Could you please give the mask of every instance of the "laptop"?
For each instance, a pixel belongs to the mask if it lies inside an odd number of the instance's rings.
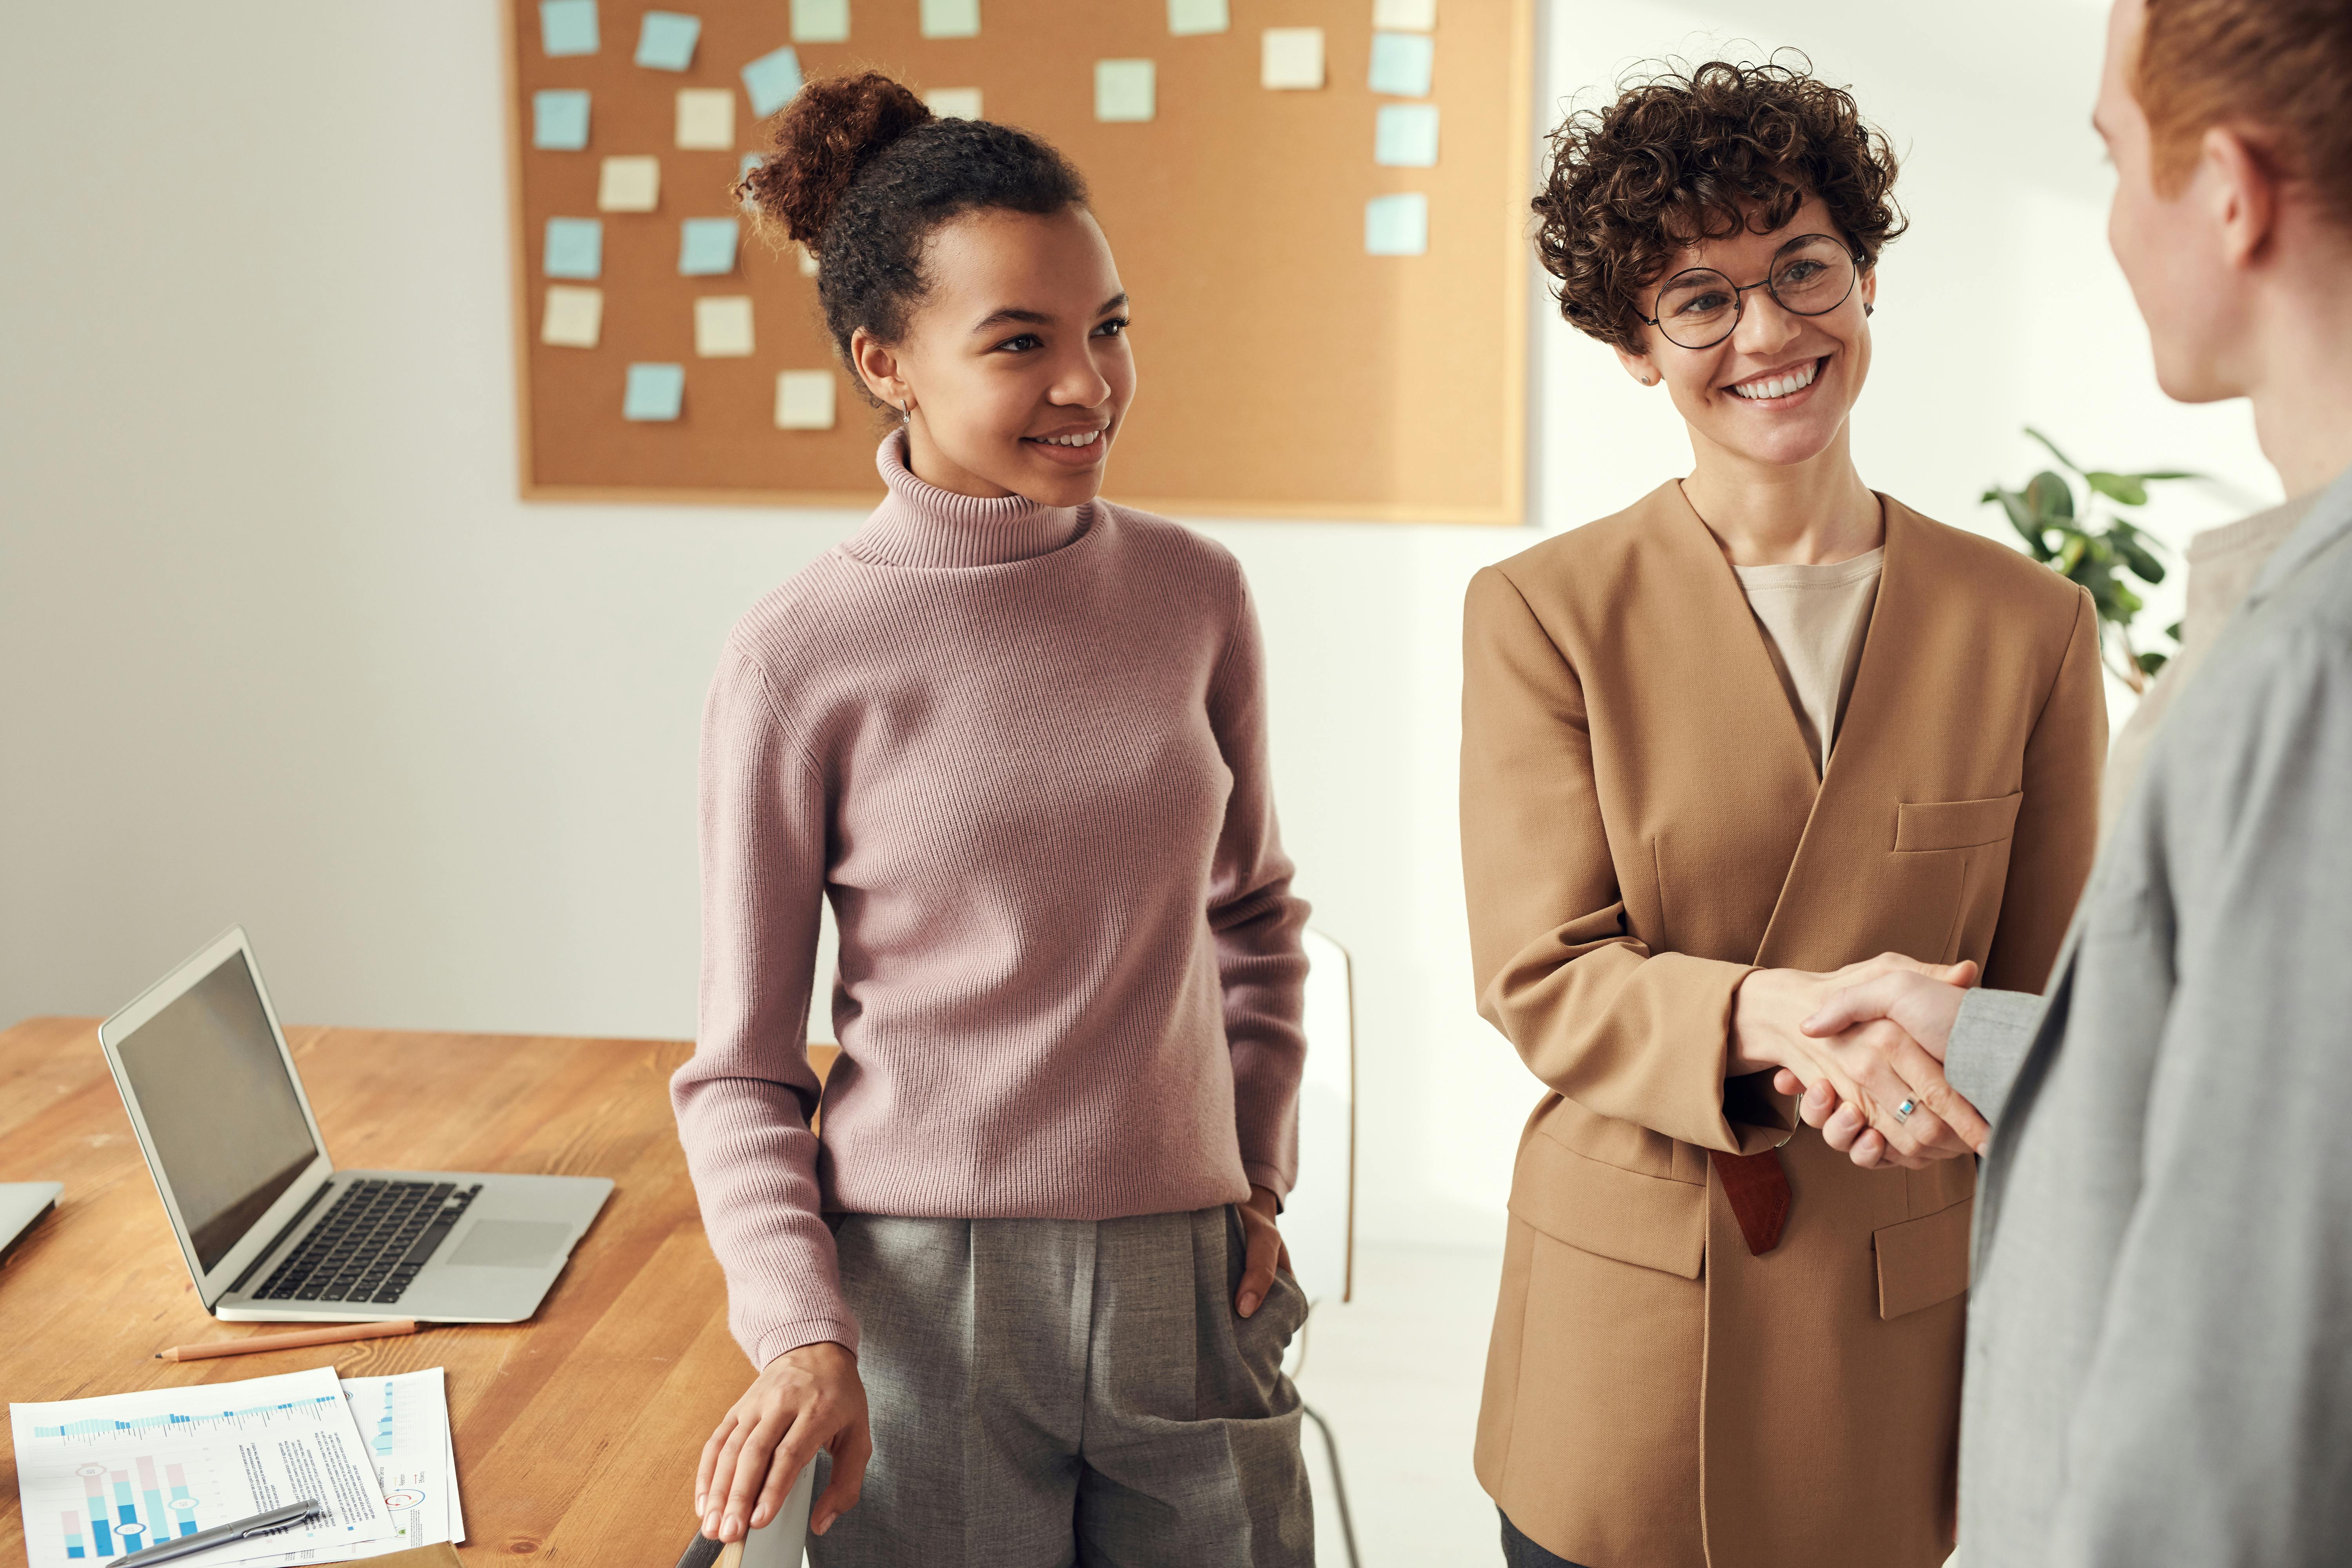
[[[204,1306],[223,1321],[509,1322],[530,1318],[614,1188],[604,1178],[398,1170],[338,1170],[332,1164],[243,929],[231,928],[100,1026],[100,1040]]]

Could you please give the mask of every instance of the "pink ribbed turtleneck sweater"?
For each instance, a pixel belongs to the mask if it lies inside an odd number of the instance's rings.
[[[673,1079],[673,1101],[710,1240],[729,1279],[731,1328],[756,1365],[810,1342],[857,1342],[840,1294],[826,1209],[896,1215],[1101,1217],[1184,1211],[1244,1198],[1252,1183],[1287,1192],[1294,1175],[1305,904],[1291,895],[1268,785],[1260,641],[1243,574],[1228,552],[1171,521],[1098,501],[1075,510],[948,494],[914,478],[895,433],[878,458],[889,494],[862,530],[760,603],[729,637],[706,707],[701,766],[703,959],[697,1054]],[[808,1129],[818,1096],[804,1042],[822,899],[831,899],[841,939],[834,1015],[844,1052],[824,1091],[822,1144]]]

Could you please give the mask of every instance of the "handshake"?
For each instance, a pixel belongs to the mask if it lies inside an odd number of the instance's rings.
[[[1728,1070],[1731,1076],[1771,1069],[1776,1091],[1800,1097],[1801,1118],[1859,1166],[1922,1168],[1936,1161],[1984,1152],[1991,1132],[1986,1120],[1947,1082],[1942,1063],[1964,993],[1979,979],[1975,963],[1935,966],[1891,952],[1826,974],[1785,969],[1751,971],[1734,995]]]

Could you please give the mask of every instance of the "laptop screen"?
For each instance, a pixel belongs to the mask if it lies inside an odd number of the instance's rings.
[[[322,1152],[315,1142],[244,953],[233,951],[221,964],[122,1040],[117,1052],[146,1126],[160,1175],[181,1212],[202,1271],[209,1271]]]

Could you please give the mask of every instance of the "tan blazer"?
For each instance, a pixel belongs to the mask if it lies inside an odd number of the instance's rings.
[[[2094,609],[2083,590],[2003,545],[1934,523],[1885,497],[1885,557],[1875,610],[1825,779],[1819,781],[1753,616],[1713,537],[1671,482],[1626,511],[1555,538],[1477,574],[1466,596],[1462,808],[1465,879],[1479,1005],[1548,1089],[1522,1133],[1475,1461],[1480,1480],[1517,1527],[1551,1552],[1592,1568],[1938,1564],[1948,1552],[1973,1161],[1864,1173],[1797,1122],[1765,1075],[1724,1079],[1732,994],[1753,965],[1826,970],[1891,950],[1934,962],[1977,958],[1996,987],[2041,989],[2093,857],[2105,711]],[[1794,1196],[1781,1243],[1762,1258],[1748,1254],[1706,1153],[1778,1146]]]

